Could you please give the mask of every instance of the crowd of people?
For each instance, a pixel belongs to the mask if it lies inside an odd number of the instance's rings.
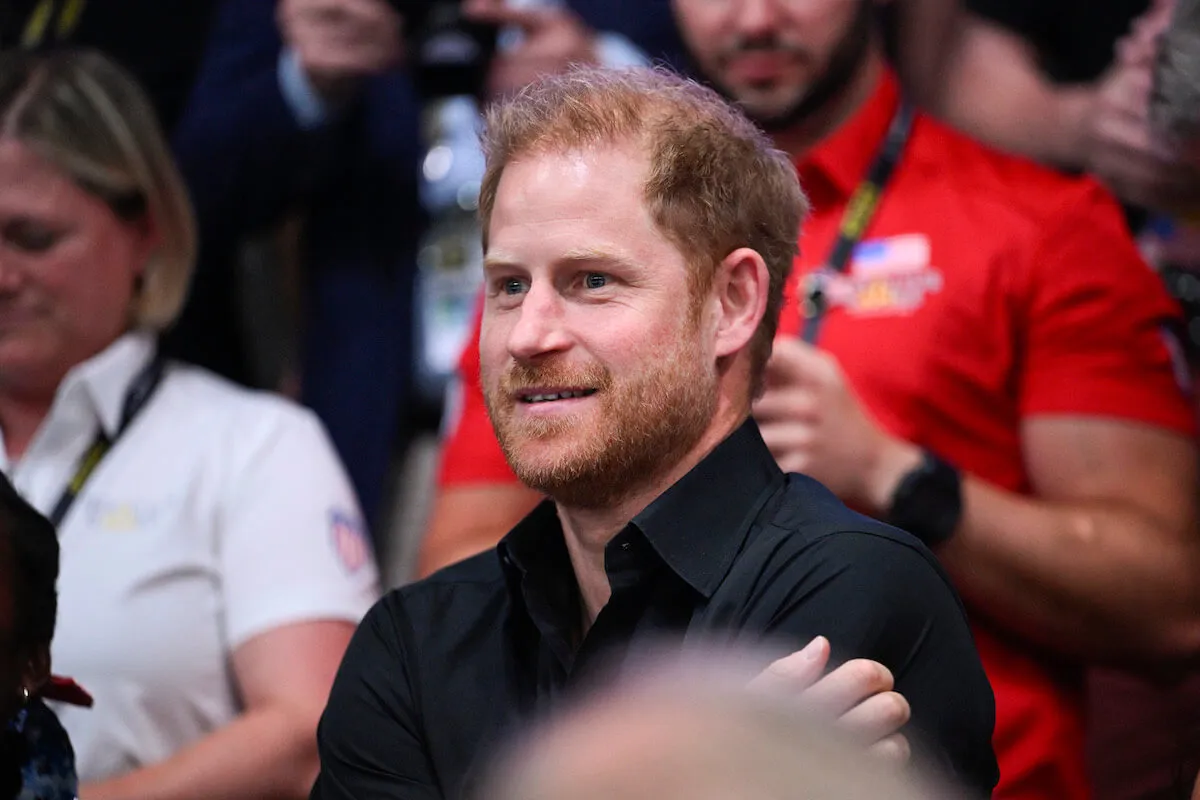
[[[69,800],[293,798],[792,797],[1200,798],[1200,546],[1195,379],[1200,330],[1188,301],[1200,301],[1200,165],[1193,144],[1166,136],[1152,116],[1162,44],[1185,0],[891,0],[186,0],[13,0],[0,10],[0,799]],[[430,309],[420,281],[455,246],[467,268],[450,275],[468,305],[450,320],[461,356],[433,410],[442,442],[417,581],[388,587],[376,566],[390,464],[428,414],[421,387]],[[293,373],[267,381],[255,369],[237,273],[247,242],[288,232],[294,306],[301,324]]]

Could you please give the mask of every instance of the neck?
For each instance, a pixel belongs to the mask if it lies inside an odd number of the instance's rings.
[[[644,487],[637,487],[611,506],[604,508],[579,508],[557,503],[557,512],[582,599],[584,634],[588,630],[610,598],[611,589],[605,568],[605,547],[632,519],[690,471],[718,445],[738,428],[749,415],[743,404],[733,405],[723,396],[712,423],[686,456]]]
[[[855,74],[840,93],[829,102],[797,124],[784,130],[775,131],[772,135],[776,146],[797,160],[822,141],[831,135],[856,114],[871,97],[884,73],[884,60],[879,47],[873,43]]]

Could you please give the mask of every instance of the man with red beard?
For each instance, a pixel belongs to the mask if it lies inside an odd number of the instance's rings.
[[[1193,660],[1200,651],[1200,542],[1196,535],[1194,422],[1174,329],[1179,311],[1136,251],[1115,201],[1092,179],[1066,177],[987,149],[918,112],[911,116],[883,56],[868,0],[674,0],[676,18],[699,69],[759,123],[794,160],[812,207],[755,418],[780,467],[816,477],[856,509],[911,531],[933,549],[963,595],[997,701],[996,748],[1002,772],[996,797],[1077,800],[1090,796],[1084,765],[1081,665],[1090,662],[1160,670]],[[424,568],[489,547],[540,497],[516,480],[489,430],[472,347],[464,353],[462,411],[452,418]]]
[[[367,615],[347,652],[319,729],[322,768],[314,799],[458,797],[481,757],[524,716],[545,709],[613,664],[663,639],[795,649],[819,635],[826,637],[764,674],[846,662],[806,692],[868,743],[893,744],[895,693],[856,701],[876,690],[860,678],[873,673],[907,700],[912,722],[903,732],[919,762],[951,777],[973,795],[989,795],[998,775],[991,747],[993,701],[960,604],[932,555],[913,537],[851,511],[817,482],[781,471],[748,414],[761,388],[806,205],[792,165],[751,123],[717,94],[666,72],[582,70],[543,81],[489,112],[484,143],[488,161],[479,196],[487,281],[479,352],[488,410],[510,466],[526,485],[548,496],[495,549],[392,593]],[[828,689],[840,673],[850,688]]]

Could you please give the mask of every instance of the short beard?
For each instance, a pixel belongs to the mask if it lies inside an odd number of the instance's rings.
[[[596,394],[600,406],[594,417],[601,428],[551,462],[522,459],[522,440],[546,441],[569,435],[582,421],[565,418],[527,426],[519,431],[511,415],[510,371],[497,390],[486,392],[488,411],[508,463],[522,482],[567,507],[586,509],[608,508],[655,483],[679,463],[704,435],[716,414],[717,396],[715,368],[706,368],[686,345],[688,337],[681,337],[677,346],[660,357],[659,366],[621,383],[606,375],[598,382],[605,387]],[[537,374],[522,374],[518,385],[598,385],[594,375],[591,381],[545,379],[557,370],[523,370]]]
[[[874,18],[871,0],[859,0],[856,15],[849,29],[835,47],[825,68],[804,93],[788,108],[777,114],[762,116],[744,107],[736,96],[716,81],[707,81],[713,88],[744,111],[756,125],[771,135],[790,130],[821,112],[844,93],[857,74],[869,52]]]

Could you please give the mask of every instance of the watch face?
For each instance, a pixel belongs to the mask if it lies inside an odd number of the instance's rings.
[[[892,515],[894,524],[908,531],[930,546],[946,540],[953,534],[959,523],[961,515],[961,480],[957,471],[949,464],[928,454],[921,466],[907,477],[897,493]]]

